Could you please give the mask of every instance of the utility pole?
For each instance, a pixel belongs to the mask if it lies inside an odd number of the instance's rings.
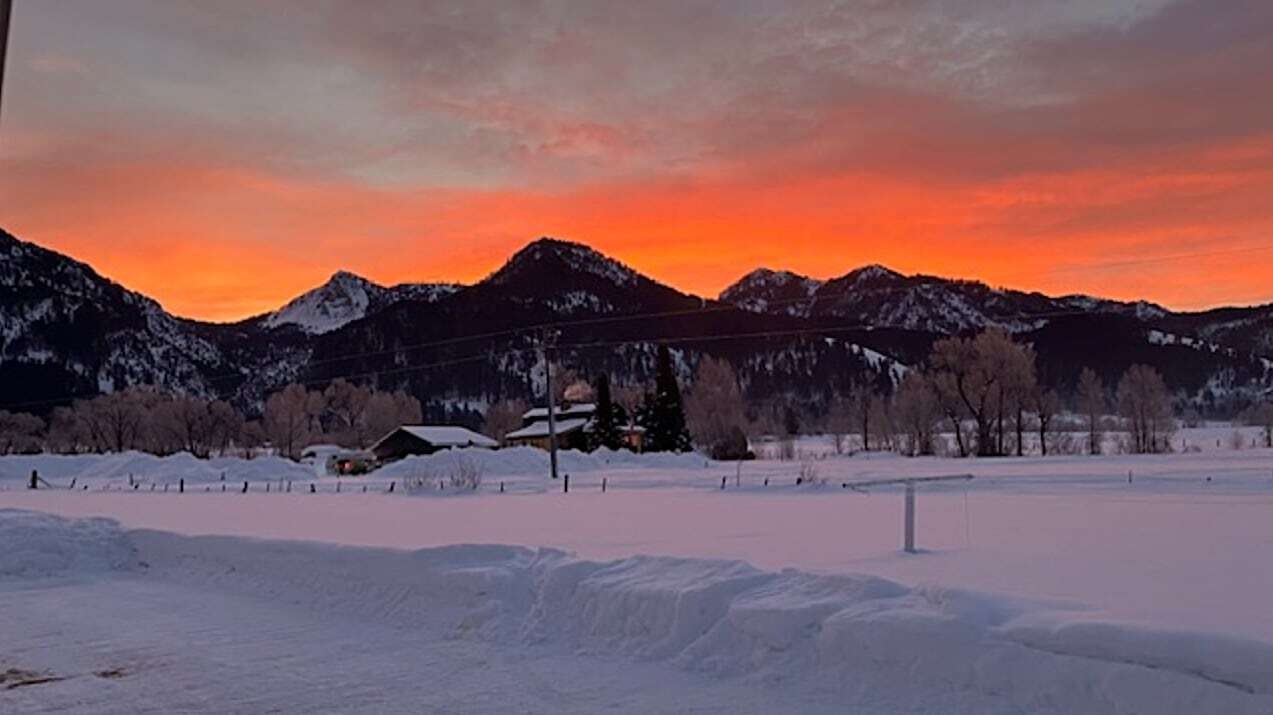
[[[7,52],[7,46],[11,14],[12,10],[12,0],[0,0],[0,105],[2,105],[3,95],[3,83],[5,72],[5,60]]]
[[[552,373],[552,364],[551,359],[552,351],[560,331],[550,328],[545,328],[540,339],[541,350],[545,365],[548,412],[549,442],[551,478],[555,480],[558,476],[558,466],[555,407],[555,397]]]

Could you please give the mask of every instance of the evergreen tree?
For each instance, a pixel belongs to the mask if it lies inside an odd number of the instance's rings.
[[[691,450],[692,445],[685,418],[680,390],[673,368],[670,352],[666,345],[660,345],[657,356],[655,392],[643,407],[646,414],[646,451],[666,451],[683,452]]]
[[[596,408],[591,436],[591,445],[593,449],[604,447],[615,450],[623,448],[623,429],[626,418],[621,407],[617,406],[612,400],[608,375],[603,373],[598,376],[595,388],[595,396]]]

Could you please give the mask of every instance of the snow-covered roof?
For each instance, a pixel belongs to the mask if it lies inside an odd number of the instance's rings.
[[[372,446],[373,450],[399,430],[406,432],[436,447],[459,447],[470,446],[492,448],[498,446],[497,442],[485,436],[463,427],[443,425],[403,425],[379,440]]]
[[[305,447],[302,451],[302,456],[325,454],[330,454],[345,451],[347,448],[334,444],[324,444],[313,444]]]
[[[539,421],[505,435],[506,439],[523,439],[548,437],[549,427],[547,421]],[[590,422],[589,418],[576,418],[572,419],[562,419],[556,421],[556,433],[560,435],[583,428]]]
[[[596,410],[595,404],[591,403],[579,403],[567,406],[558,406],[554,413],[559,419],[579,416],[592,415]],[[523,419],[528,420],[543,419],[548,417],[548,407],[537,407],[529,410],[523,414]]]

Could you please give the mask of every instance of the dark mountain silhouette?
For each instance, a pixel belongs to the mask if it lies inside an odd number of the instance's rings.
[[[605,370],[617,386],[650,382],[658,342],[669,342],[683,379],[705,353],[726,358],[736,366],[748,397],[759,404],[778,394],[818,410],[853,382],[870,381],[886,389],[940,337],[998,326],[1035,345],[1043,378],[1066,393],[1081,367],[1093,367],[1111,383],[1132,363],[1148,363],[1160,369],[1181,396],[1206,409],[1222,410],[1269,388],[1273,365],[1260,356],[1273,345],[1273,307],[1227,308],[1199,313],[1174,313],[1150,304],[1000,290],[976,282],[903,275],[878,265],[861,268],[826,282],[783,271],[756,270],[712,300],[682,293],[582,244],[546,238],[528,244],[488,277],[472,285],[410,284],[386,287],[343,271],[274,312],[226,325],[172,317],[154,301],[104,278],[84,264],[0,232],[0,408],[45,411],[66,399],[139,383],[222,397],[254,410],[268,392],[296,379],[318,385],[337,377],[408,390],[428,405],[435,420],[469,413],[496,399],[542,393],[541,326],[557,325],[555,361],[586,377]]]

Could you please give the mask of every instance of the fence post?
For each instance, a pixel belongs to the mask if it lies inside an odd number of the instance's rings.
[[[723,490],[726,488],[726,483],[727,477],[723,476],[722,475],[720,489]]]
[[[32,470],[29,485],[29,489],[38,489],[38,481],[39,479],[37,470]]]
[[[569,481],[570,477],[568,473],[564,475],[563,488],[563,493],[569,493]]]
[[[184,493],[184,478],[179,479],[179,493]]]
[[[602,493],[605,493],[607,490],[607,478],[603,477],[601,488]]]

